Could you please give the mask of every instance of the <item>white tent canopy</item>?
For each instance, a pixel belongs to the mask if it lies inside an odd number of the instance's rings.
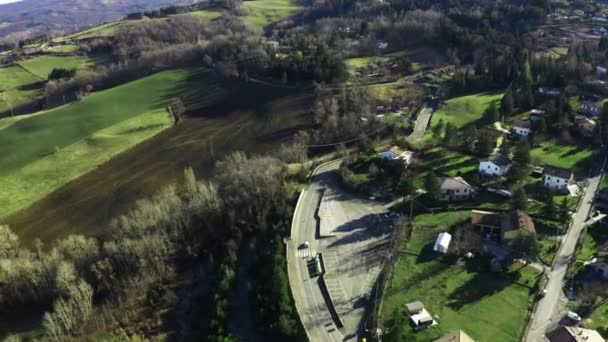
[[[433,250],[437,252],[443,253],[447,253],[452,236],[448,233],[447,232],[443,232],[438,235],[438,236],[434,245]]]

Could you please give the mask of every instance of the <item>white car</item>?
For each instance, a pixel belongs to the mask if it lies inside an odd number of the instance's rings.
[[[578,322],[580,322],[582,319],[578,314],[572,311],[570,311],[567,313],[567,317],[572,320]]]

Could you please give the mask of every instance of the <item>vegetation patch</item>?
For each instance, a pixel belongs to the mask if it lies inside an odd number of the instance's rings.
[[[83,70],[91,67],[93,63],[87,57],[81,56],[58,56],[46,55],[24,60],[19,63],[23,68],[41,79],[46,80],[48,76],[54,68],[58,68],[71,69],[75,68],[79,70]]]
[[[457,263],[432,251],[432,247],[438,233],[449,230],[469,215],[468,210],[431,215],[420,215],[415,218],[411,239],[402,250],[395,267],[393,278],[388,280],[383,301],[382,316],[385,326],[391,326],[396,329],[385,339],[393,341],[431,341],[452,330],[462,329],[474,339],[482,341],[519,341],[527,320],[528,309],[533,299],[534,288],[540,272],[533,268],[518,263],[512,264],[504,273],[492,273],[479,266],[484,262],[476,260],[466,263]],[[410,326],[404,313],[405,304],[414,301],[421,301],[429,312],[438,321],[438,325],[416,333]],[[394,326],[398,321],[399,327]]]
[[[578,169],[587,165],[593,155],[593,149],[587,146],[571,145],[560,145],[553,141],[547,141],[534,148],[530,151],[532,158],[537,160],[544,164],[570,169]]]
[[[41,115],[32,116],[15,122],[0,131],[0,164],[4,165],[0,173],[1,184],[9,184],[0,195],[0,206],[4,209],[1,215],[5,217],[43,197],[51,191],[110,159],[114,155],[148,138],[168,126],[171,120],[165,108],[170,92],[181,82],[186,80],[193,70],[178,70],[163,72],[108,90],[92,94],[81,101],[69,106],[65,106]]]
[[[445,123],[451,123],[458,128],[460,128],[481,119],[484,112],[491,102],[498,101],[502,98],[502,93],[493,93],[488,92],[454,98],[446,101],[442,107],[433,114],[431,124],[432,127],[441,120]]]
[[[255,0],[253,1],[245,1],[243,5],[248,9],[248,13],[245,18],[245,22],[252,25],[260,27],[264,27],[270,24],[281,20],[296,13],[298,11],[302,9],[302,7],[295,4],[295,1],[291,0]]]

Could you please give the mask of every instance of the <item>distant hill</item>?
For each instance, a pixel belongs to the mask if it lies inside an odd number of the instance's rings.
[[[128,13],[139,11],[151,10],[174,5],[190,4],[200,1],[194,0],[23,0],[17,2],[0,5],[0,42],[15,42],[22,39],[42,34],[55,35],[61,35],[74,32],[87,26],[94,25],[123,18]]]

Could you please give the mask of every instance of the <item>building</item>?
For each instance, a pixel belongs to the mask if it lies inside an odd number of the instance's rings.
[[[381,153],[381,159],[384,160],[401,160],[405,161],[406,164],[409,164],[414,155],[414,152],[410,151],[405,151],[398,147],[399,146],[394,145],[389,149]]]
[[[601,102],[599,101],[585,101],[581,103],[581,108],[580,106],[579,112],[585,115],[591,116],[595,116],[599,115],[599,112],[601,108]]]
[[[377,44],[376,45],[378,49],[386,49],[388,46],[389,45],[388,42],[382,41],[377,41]]]
[[[417,301],[406,304],[406,312],[408,316],[414,325],[417,330],[425,328],[429,326],[437,324],[429,313],[424,307],[423,303],[419,301]]]
[[[445,254],[447,253],[452,237],[449,233],[445,232],[443,232],[439,234],[435,242],[433,249],[435,252],[439,252]]]
[[[471,210],[471,222],[479,234],[484,237],[501,242],[508,242],[521,233],[536,234],[534,223],[529,215],[522,211],[516,210],[508,212],[493,212],[477,210]]]
[[[559,89],[553,88],[544,87],[540,87],[537,89],[537,93],[540,95],[546,96],[553,97],[559,96],[560,94],[561,93]]]
[[[441,195],[440,200],[443,201],[453,201],[466,200],[470,199],[474,197],[476,192],[474,187],[469,184],[461,177],[441,177],[440,180]]]
[[[590,136],[594,133],[596,126],[597,125],[595,121],[583,115],[576,115],[574,119],[575,126],[582,134],[586,136]]]
[[[513,133],[519,136],[526,137],[530,134],[531,128],[531,124],[529,120],[515,120],[513,124],[513,130],[512,128]]]
[[[474,340],[463,331],[459,329],[459,330],[451,332],[445,335],[440,338],[433,341],[434,342],[475,342],[475,340]]]
[[[550,342],[604,342],[605,340],[596,330],[586,329],[577,327],[565,326],[560,326],[552,331],[546,334],[546,336]]]
[[[499,153],[500,154],[495,154],[486,159],[480,160],[479,167],[479,173],[486,175],[495,176],[501,177],[505,175],[509,170],[512,164],[511,160],[505,156]]]
[[[544,186],[550,189],[563,191],[567,189],[568,184],[573,181],[574,177],[572,171],[567,169],[551,166],[545,166],[543,173],[543,182]]]
[[[529,117],[531,121],[536,121],[540,119],[545,117],[545,110],[533,109],[530,112],[530,117]]]

